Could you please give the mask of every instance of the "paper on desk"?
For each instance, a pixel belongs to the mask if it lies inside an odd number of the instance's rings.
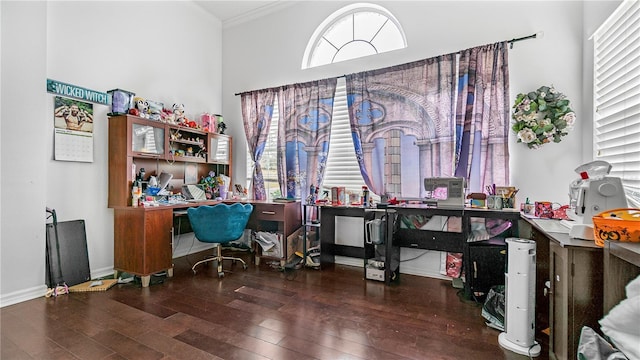
[[[256,232],[254,239],[261,247],[264,252],[268,252],[279,245],[277,233],[261,232]]]
[[[552,219],[546,219],[538,218],[533,220],[540,228],[546,232],[561,233],[569,234],[570,228],[562,224],[560,220]]]

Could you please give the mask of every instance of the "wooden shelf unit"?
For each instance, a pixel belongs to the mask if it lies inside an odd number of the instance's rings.
[[[196,171],[196,183],[211,171],[228,176],[232,178],[232,159],[231,155],[232,137],[225,135],[205,132],[200,130],[146,119],[130,115],[109,117],[109,183],[108,206],[112,208],[118,206],[131,206],[131,189],[137,173],[143,167],[146,172],[145,178],[165,172],[173,174],[173,192],[180,192],[180,185],[185,184],[185,171]],[[209,149],[213,143],[216,149]],[[191,155],[186,151],[192,149]]]

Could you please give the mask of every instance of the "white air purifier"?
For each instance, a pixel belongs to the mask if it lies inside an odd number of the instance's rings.
[[[505,331],[499,335],[498,340],[500,346],[515,353],[532,357],[537,357],[540,353],[541,347],[535,340],[535,297],[536,253],[536,243],[531,240],[515,238],[506,239],[508,253],[507,260],[507,271],[505,275]]]

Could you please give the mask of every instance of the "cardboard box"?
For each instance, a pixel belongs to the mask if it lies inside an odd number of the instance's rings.
[[[295,254],[296,251],[303,252],[302,245],[302,226],[295,231],[287,237],[287,249],[286,253],[287,261],[291,261],[296,255]]]
[[[304,249],[303,248],[303,227],[300,228],[287,237],[287,252],[286,254],[288,262],[289,261],[293,260],[296,251],[302,253]],[[316,231],[312,229],[307,231],[307,244],[306,249],[311,248],[311,243],[316,240]]]
[[[367,279],[379,281],[384,281],[384,274],[385,270],[383,269],[379,269],[370,265],[365,266],[366,279]]]

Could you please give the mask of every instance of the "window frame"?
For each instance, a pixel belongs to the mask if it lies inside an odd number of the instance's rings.
[[[312,65],[315,51],[318,45],[323,39],[325,34],[337,23],[348,16],[352,16],[357,13],[368,12],[377,13],[387,18],[395,27],[398,31],[402,39],[402,43],[401,47],[387,50],[383,49],[378,49],[369,41],[365,41],[376,49],[376,55],[384,52],[402,49],[408,46],[404,31],[398,20],[388,10],[381,6],[367,3],[356,3],[344,7],[331,14],[317,27],[310,39],[305,50],[302,61],[301,69],[307,69],[330,64],[346,60],[350,60],[370,55],[363,55],[356,57],[334,61],[340,50],[338,48],[330,62]]]

